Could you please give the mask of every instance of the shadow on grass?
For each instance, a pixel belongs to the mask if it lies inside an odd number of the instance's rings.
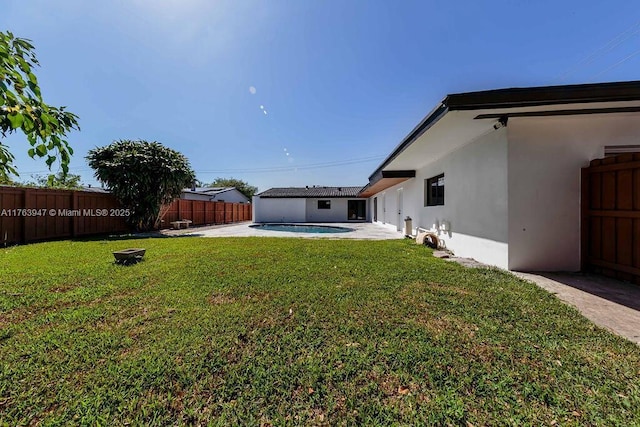
[[[147,232],[143,233],[132,233],[113,235],[99,235],[73,238],[68,240],[75,242],[84,242],[107,241],[113,241],[136,240],[155,238],[159,239],[174,238],[201,237],[201,235],[181,234],[183,235],[168,235],[156,232]]]
[[[142,263],[146,260],[143,258],[134,258],[132,259],[121,260],[119,261],[117,260],[113,262],[114,265],[123,267],[127,267],[139,264],[140,263]]]
[[[67,236],[23,243],[19,242],[0,242],[0,249],[6,249],[18,246],[24,246],[41,243],[61,241],[80,242],[120,241],[148,239],[182,238],[191,237],[203,237],[203,234],[177,234],[171,235],[158,232],[144,232],[140,233],[105,234],[71,237]]]

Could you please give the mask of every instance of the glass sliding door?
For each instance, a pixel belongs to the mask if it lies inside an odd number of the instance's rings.
[[[348,200],[348,220],[362,220],[362,221],[366,220],[366,200]]]

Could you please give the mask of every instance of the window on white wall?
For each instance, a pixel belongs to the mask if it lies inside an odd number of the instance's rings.
[[[439,175],[425,180],[424,193],[424,206],[433,206],[444,205],[444,174]]]
[[[318,209],[331,209],[331,201],[329,200],[319,200],[318,203]]]

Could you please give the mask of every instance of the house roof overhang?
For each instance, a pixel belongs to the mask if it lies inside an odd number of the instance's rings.
[[[379,174],[373,185],[368,184],[359,192],[359,197],[370,197],[390,187],[415,177],[417,171],[413,170],[392,170],[388,171],[380,171]]]
[[[415,170],[487,133],[496,131],[507,124],[510,117],[531,117],[636,112],[640,112],[640,81],[505,89],[447,95],[394,149],[373,173],[369,178],[369,182],[361,192],[361,196],[370,196],[402,181],[394,181],[384,176],[384,172],[390,172],[396,170]]]

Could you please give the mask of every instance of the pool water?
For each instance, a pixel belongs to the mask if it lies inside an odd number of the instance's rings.
[[[354,229],[343,227],[333,226],[311,225],[289,224],[255,224],[249,226],[252,228],[271,231],[289,232],[298,233],[345,233],[354,231]]]

